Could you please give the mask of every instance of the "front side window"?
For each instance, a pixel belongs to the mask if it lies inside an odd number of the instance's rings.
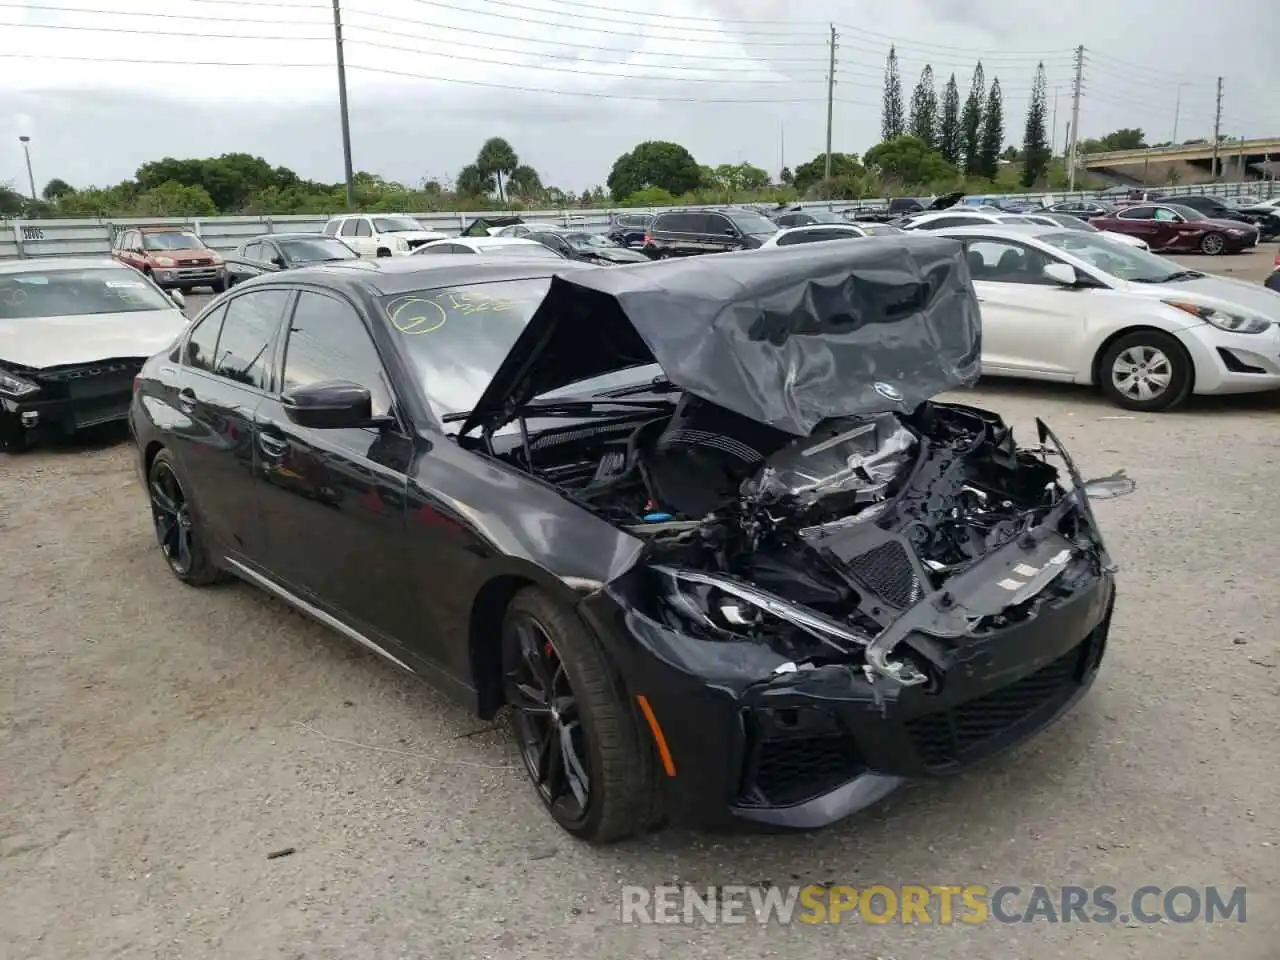
[[[256,241],[246,245],[243,251],[243,255],[244,259],[255,262],[261,262],[264,258],[263,256],[262,243]]]
[[[1136,206],[1122,211],[1119,215],[1120,219],[1141,220],[1149,220],[1156,219],[1156,208],[1151,206]]]
[[[340,240],[333,238],[306,237],[278,241],[281,251],[292,263],[301,264],[329,262],[358,259],[358,255]]]
[[[738,231],[748,235],[767,235],[777,232],[778,226],[763,216],[747,212],[734,212],[731,218]]]
[[[175,309],[173,302],[133,269],[122,265],[101,268],[74,270],[33,270],[0,274],[0,320],[28,320],[42,317],[99,315]]]
[[[355,236],[360,237],[372,237],[372,232],[369,221],[363,218],[359,218],[354,221],[355,229]]]
[[[282,290],[262,290],[246,293],[231,300],[228,305],[217,347],[213,371],[216,375],[260,389],[265,389],[270,357],[270,346],[290,294]]]
[[[359,221],[356,219],[348,219],[342,222],[340,232],[341,236],[356,236]]]
[[[1050,285],[1055,283],[1044,275],[1043,270],[1052,260],[1041,251],[1013,242],[982,239],[965,242],[972,280],[1040,285]]]
[[[285,347],[282,393],[323,381],[347,380],[368,388],[372,396],[373,416],[384,416],[391,411],[391,396],[380,360],[372,340],[359,315],[350,304],[320,293],[301,292],[290,325],[289,337]]]

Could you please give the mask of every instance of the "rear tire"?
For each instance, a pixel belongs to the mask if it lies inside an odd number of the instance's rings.
[[[517,749],[544,806],[559,825],[569,833],[595,844],[617,841],[654,826],[659,821],[655,761],[617,675],[597,641],[572,611],[532,586],[519,592],[506,610],[502,636],[503,683]]]
[[[1117,339],[1108,347],[1098,363],[1098,381],[1105,395],[1114,403],[1127,409],[1146,412],[1157,412],[1171,409],[1184,401],[1191,391],[1194,378],[1193,364],[1183,345],[1171,335],[1154,330],[1136,330]]]
[[[166,450],[160,450],[153,459],[147,473],[148,487],[154,528],[158,544],[173,575],[187,585],[201,587],[211,585],[225,578],[226,574],[217,567],[211,558],[208,539],[201,518],[180,479],[172,455]]]
[[[221,280],[215,281],[210,285],[214,295],[223,293],[228,287],[228,282],[225,279]]]

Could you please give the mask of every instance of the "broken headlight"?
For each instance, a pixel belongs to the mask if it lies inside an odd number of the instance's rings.
[[[723,575],[665,566],[655,566],[651,568],[660,581],[663,598],[681,619],[705,631],[724,636],[748,637],[785,631],[793,634],[797,631],[837,653],[846,655],[869,644],[870,638],[825,615],[790,602],[741,580]]]
[[[35,384],[26,381],[0,367],[0,394],[16,398],[20,398],[38,392],[40,388]]]

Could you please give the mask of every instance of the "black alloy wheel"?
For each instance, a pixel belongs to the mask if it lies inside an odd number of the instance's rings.
[[[545,808],[564,830],[589,842],[608,843],[658,825],[661,815],[654,751],[642,740],[636,714],[622,690],[621,682],[596,640],[572,608],[564,606],[533,586],[520,591],[508,606],[503,623],[501,658],[503,694],[510,713],[514,740],[526,770]]]
[[[522,760],[544,803],[557,820],[570,827],[585,820],[591,800],[590,761],[576,698],[563,663],[551,640],[541,625],[530,616],[523,614],[512,618],[509,629],[514,647],[511,666],[506,675],[506,699],[511,708]]]
[[[207,585],[220,579],[221,573],[210,561],[198,518],[178,476],[172,460],[167,451],[160,451],[154,459],[148,473],[148,489],[154,528],[158,545],[172,573],[182,582],[196,586]]]

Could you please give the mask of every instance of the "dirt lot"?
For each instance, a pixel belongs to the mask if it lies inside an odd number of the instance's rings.
[[[1277,958],[1280,802],[1276,731],[1280,715],[1280,513],[1275,509],[1280,395],[1195,401],[1173,415],[1127,416],[1082,390],[986,383],[966,399],[1000,410],[1030,439],[1033,416],[1047,418],[1091,475],[1124,467],[1140,486],[1133,496],[1097,506],[1122,575],[1109,658],[1093,691],[1068,718],[1034,741],[955,780],[909,788],[875,809],[821,833],[784,836],[705,836],[673,831],[600,851],[567,840],[539,810],[502,730],[486,729],[428,688],[244,584],[194,591],[173,581],[154,546],[129,448],[119,437],[0,459],[0,686],[0,956],[7,958],[164,958],[707,957],[1080,959]],[[1126,895],[1142,885],[1248,887],[1248,923],[930,926],[634,926],[618,922],[619,886],[682,881],[704,884],[1110,884]],[[1262,276],[1268,254],[1188,263]]]

